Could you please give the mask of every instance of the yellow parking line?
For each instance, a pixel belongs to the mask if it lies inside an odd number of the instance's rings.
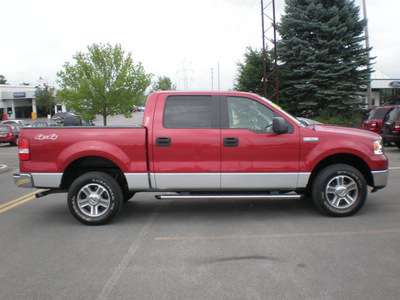
[[[400,229],[386,229],[382,230],[370,230],[364,231],[342,232],[330,232],[308,233],[303,233],[281,234],[257,235],[248,235],[226,236],[203,236],[181,237],[157,237],[153,240],[160,241],[188,240],[210,240],[233,239],[243,239],[266,238],[276,238],[299,237],[315,237],[338,236],[358,235],[367,234],[372,234],[395,233],[400,233]]]
[[[389,170],[400,170],[400,167],[390,167]]]
[[[30,193],[21,197],[17,199],[15,199],[4,204],[0,205],[0,214],[13,208],[20,205],[33,199],[35,199],[35,194],[44,190],[37,190],[37,191]]]

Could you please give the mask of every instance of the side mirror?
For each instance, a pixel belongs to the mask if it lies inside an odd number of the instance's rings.
[[[273,120],[273,132],[276,133],[280,134],[287,133],[289,128],[285,121],[285,119],[281,117],[274,117]]]

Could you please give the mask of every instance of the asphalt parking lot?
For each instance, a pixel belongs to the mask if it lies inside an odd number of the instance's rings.
[[[400,291],[400,149],[393,147],[384,149],[390,161],[390,174],[388,187],[369,196],[366,205],[357,215],[347,218],[332,218],[321,215],[309,200],[156,200],[152,193],[139,193],[123,207],[121,214],[110,225],[93,227],[80,224],[69,214],[65,194],[57,194],[38,199],[33,196],[34,190],[15,188],[11,175],[18,170],[17,148],[5,145],[0,145],[0,163],[8,164],[8,170],[0,174],[0,299],[399,299]]]

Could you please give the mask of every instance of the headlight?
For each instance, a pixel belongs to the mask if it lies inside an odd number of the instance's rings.
[[[373,146],[374,151],[374,155],[382,155],[383,153],[383,143],[381,138],[380,140],[378,140],[374,141]]]

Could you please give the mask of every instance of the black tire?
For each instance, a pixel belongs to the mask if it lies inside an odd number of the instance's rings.
[[[14,141],[15,142],[11,142],[10,145],[14,146],[18,146],[18,143],[19,139],[17,136]]]
[[[115,179],[103,172],[89,172],[82,175],[75,180],[70,187],[68,193],[68,206],[73,216],[79,221],[84,224],[91,225],[102,225],[107,223],[113,219],[118,213],[122,207],[123,195],[121,188]]]
[[[399,149],[400,147],[400,140],[399,142],[395,142],[395,144]]]
[[[352,215],[359,211],[365,203],[367,196],[367,185],[364,176],[355,168],[345,164],[334,164],[323,169],[316,177],[312,186],[312,197],[315,204],[319,210],[328,215],[338,217],[343,217]]]

